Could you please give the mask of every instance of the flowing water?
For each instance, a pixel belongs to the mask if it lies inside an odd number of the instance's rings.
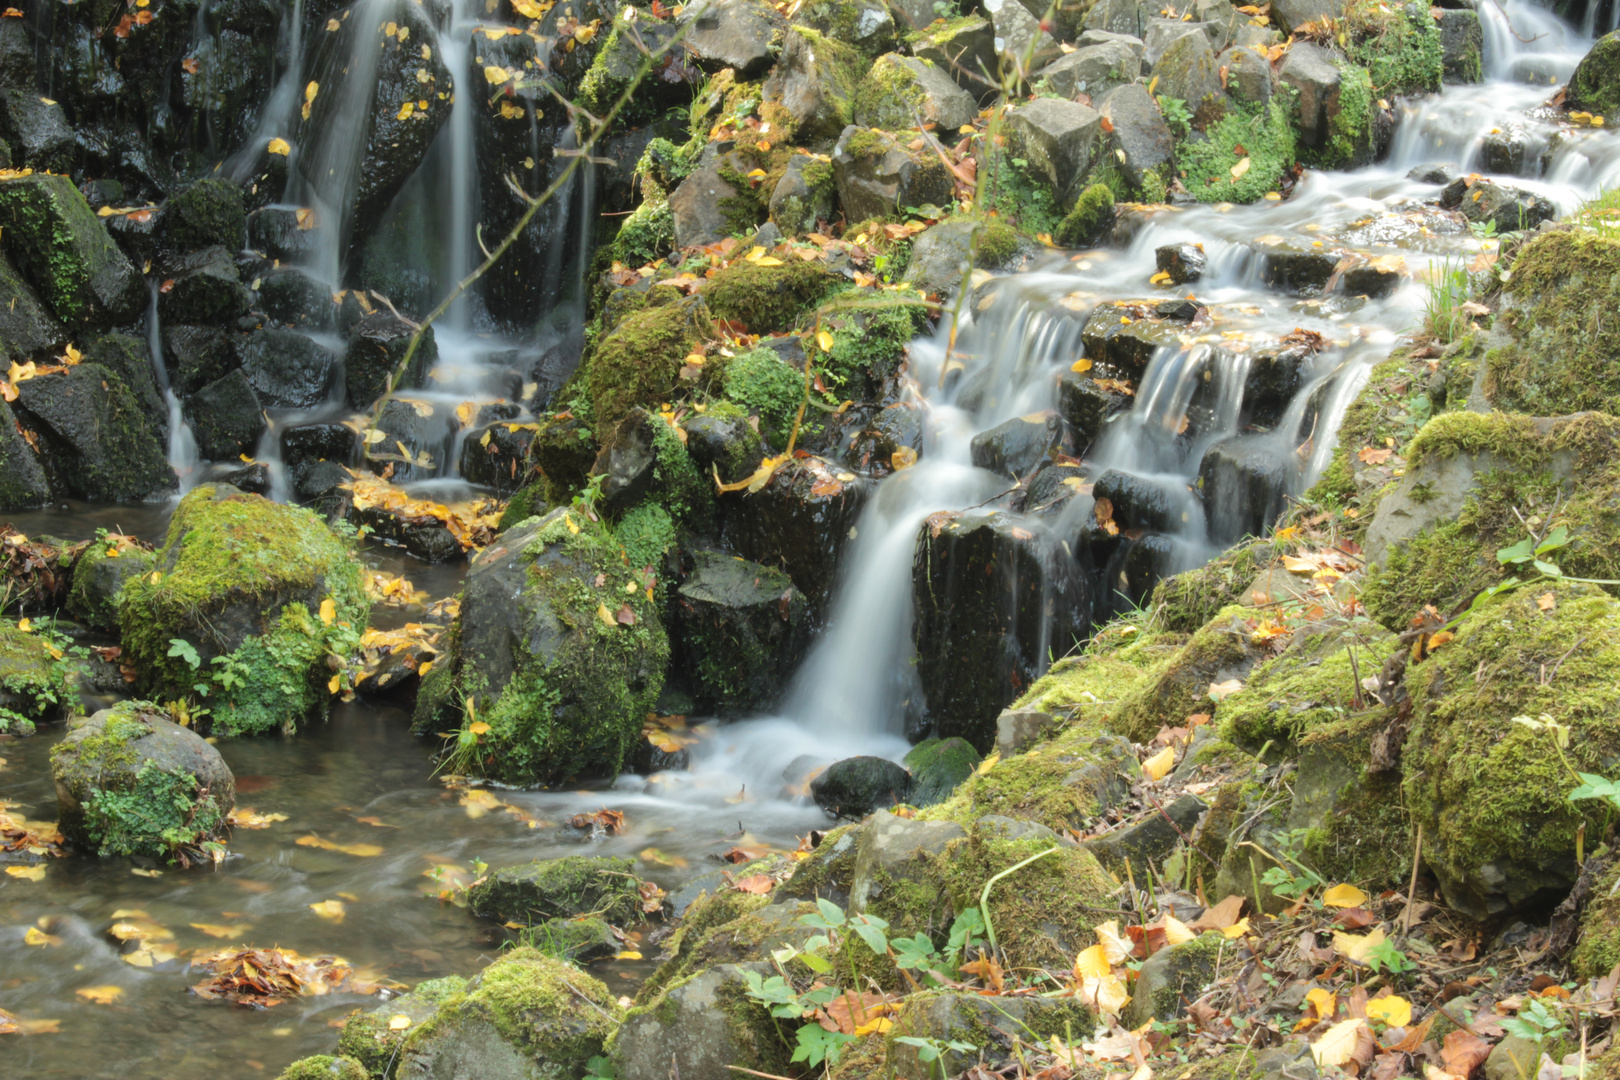
[[[40,883],[0,876],[0,1007],[31,1021],[59,1021],[59,1035],[7,1041],[2,1073],[38,1077],[213,1077],[221,1070],[269,1077],[290,1060],[331,1047],[334,1020],[373,999],[333,994],[257,1012],[194,998],[183,958],[137,969],[105,934],[119,911],[137,910],[171,932],[181,954],[241,943],[339,953],[372,975],[402,982],[476,970],[497,951],[501,932],[437,897],[440,871],[586,852],[637,856],[642,873],[670,890],[721,866],[713,858],[735,843],[788,847],[823,818],[784,789],[783,770],[798,759],[825,761],[861,752],[900,757],[906,716],[919,699],[911,646],[911,564],[918,531],[929,514],[995,502],[1009,482],[971,465],[972,437],[1003,422],[1053,407],[1055,381],[1081,355],[1080,326],[1097,302],[1163,299],[1149,283],[1159,245],[1197,241],[1209,256],[1204,278],[1191,288],[1213,317],[1155,353],[1138,382],[1130,412],[1110,422],[1085,461],[1089,479],[1111,469],[1170,493],[1180,511],[1155,554],[1159,573],[1199,564],[1236,536],[1252,508],[1224,499],[1207,508],[1190,491],[1208,448],[1239,436],[1276,464],[1276,494],[1301,492],[1323,465],[1341,414],[1370,369],[1421,316],[1423,286],[1414,280],[1379,301],[1334,294],[1303,302],[1266,287],[1258,237],[1344,245],[1371,255],[1398,253],[1419,277],[1431,263],[1477,254],[1482,242],[1423,207],[1437,188],[1406,178],[1413,166],[1444,162],[1461,172],[1481,169],[1485,137],[1496,129],[1522,132],[1530,175],[1501,179],[1549,197],[1564,213],[1620,178],[1620,138],[1607,130],[1566,132],[1536,111],[1591,41],[1523,0],[1485,2],[1487,83],[1404,104],[1387,161],[1352,173],[1307,173],[1287,201],[1164,210],[1144,222],[1127,249],[1049,256],[1026,272],[976,286],[952,348],[945,334],[913,344],[909,394],[927,415],[922,460],[879,484],[846,550],[827,626],[786,695],[780,715],[703,728],[690,771],[633,777],[580,792],[498,792],[492,809],[433,779],[429,747],[410,737],[402,711],[372,702],[347,703],[294,738],[222,741],[218,747],[238,778],[240,804],[287,819],[233,836],[230,857],[216,869],[158,869],[134,860],[55,859]],[[514,348],[481,321],[477,296],[455,306],[438,331],[448,381],[418,395],[439,404],[498,394]],[[450,117],[416,198],[465,238],[479,189],[469,124]],[[1264,430],[1254,429],[1250,372],[1257,349],[1300,327],[1328,342],[1301,370],[1297,389]],[[0,799],[33,820],[55,817],[47,756],[60,727],[28,740],[0,739]],[[160,539],[167,508],[69,506],[16,517],[23,531],[82,540],[102,526]],[[368,98],[365,79],[349,79],[331,128],[293,153],[317,155],[333,175],[349,172]],[[336,228],[308,268],[331,282],[343,278],[350,180],[305,193]],[[548,225],[558,282],[582,259],[590,210],[581,191]],[[1076,541],[1097,510],[1084,494],[1058,510],[1021,519],[1052,551]],[[382,549],[367,556],[437,599],[458,588],[458,569],[411,566]],[[259,118],[263,134],[290,134],[304,74],[294,64]],[[458,1],[438,44],[461,80],[474,19]],[[260,457],[274,460],[284,426],[346,413],[337,392],[319,409],[275,414]],[[566,824],[570,816],[607,806],[625,812],[626,834],[595,838]],[[609,961],[598,968],[609,984],[631,993],[651,961]],[[1090,566],[1095,610],[1109,610],[1117,567]],[[169,428],[175,465],[196,466],[177,407]],[[312,834],[341,846],[375,844],[382,853],[365,857],[295,843]],[[465,249],[434,266],[435,277],[451,281],[473,264]],[[111,1005],[86,1005],[78,991],[110,986],[121,991]],[[341,925],[319,916],[309,905],[339,898],[346,907]],[[454,482],[456,447],[447,447],[435,486]],[[543,327],[515,344],[532,352],[555,344]],[[359,0],[352,19],[378,19],[379,0]],[[45,929],[59,944],[27,945],[28,928]],[[422,612],[380,610],[379,619],[422,619]]]

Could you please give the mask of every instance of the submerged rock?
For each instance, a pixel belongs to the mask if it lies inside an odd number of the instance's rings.
[[[424,683],[417,702],[413,728],[420,733],[440,733],[476,723],[488,724],[488,731],[468,737],[468,750],[458,752],[457,769],[509,783],[552,784],[583,776],[614,775],[626,764],[661,688],[670,648],[656,608],[643,586],[640,567],[627,568],[620,547],[604,524],[560,507],[505,532],[472,560],[449,650]]]
[[[56,787],[63,837],[76,847],[102,855],[145,855],[185,860],[202,857],[203,846],[222,840],[227,834],[226,817],[234,806],[234,778],[217,751],[195,732],[171,722],[161,708],[149,702],[127,701],[100,711],[70,731],[52,751],[52,775]]]
[[[634,861],[627,858],[570,856],[493,869],[468,890],[468,905],[475,915],[504,922],[540,923],[547,920],[595,914],[618,925],[628,925],[637,920],[642,908],[638,880],[633,873]]]
[[[331,696],[329,656],[347,657],[366,622],[369,605],[362,586],[360,565],[348,547],[311,511],[276,504],[223,485],[202,485],[187,495],[175,510],[163,547],[155,554],[153,573],[128,581],[119,598],[119,624],[125,653],[139,672],[142,692],[174,698],[186,696],[197,681],[210,682],[213,730],[230,735],[292,729],[313,713],[324,709]],[[190,651],[174,649],[173,640],[184,641]]]

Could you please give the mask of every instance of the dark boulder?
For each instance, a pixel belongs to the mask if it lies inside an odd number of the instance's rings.
[[[894,216],[900,207],[948,206],[953,198],[954,180],[935,154],[927,150],[911,150],[897,138],[885,132],[852,126],[844,129],[833,151],[833,168],[841,205],[847,218],[852,221]]]
[[[531,422],[496,421],[469,431],[462,445],[461,474],[468,482],[493,489],[499,496],[509,497],[533,479],[528,464],[529,452],[536,435],[537,425]]]
[[[815,457],[784,463],[757,493],[733,492],[719,497],[727,537],[742,556],[762,564],[781,566],[817,611],[829,597],[844,546],[848,542],[869,492],[867,486],[855,479],[843,480],[840,465]]]
[[[389,313],[379,312],[367,316],[358,323],[350,334],[344,361],[344,374],[347,399],[352,408],[365,409],[390,390],[405,390],[422,386],[426,373],[437,360],[437,349],[432,328],[423,331],[421,340],[407,367],[400,371],[416,327]]]
[[[11,147],[11,167],[63,173],[69,172],[76,162],[77,146],[73,131],[60,105],[28,89],[0,90],[0,137]]]
[[[1598,39],[1570,76],[1564,103],[1571,108],[1610,116],[1620,112],[1620,31],[1614,31]]]
[[[1184,243],[1165,245],[1156,249],[1155,256],[1158,271],[1167,274],[1173,284],[1180,285],[1198,281],[1202,276],[1206,261],[1205,253],[1198,244]]]
[[[272,408],[308,408],[326,401],[338,359],[333,353],[304,334],[284,329],[266,328],[251,332],[238,346],[242,370],[262,405]]]
[[[188,396],[239,367],[239,358],[230,334],[217,326],[204,325],[168,324],[162,327],[160,338],[165,368],[172,389],[181,396]]]
[[[148,296],[140,275],[116,245],[83,196],[66,176],[39,173],[0,181],[0,247],[60,320],[75,328],[82,326],[102,327],[134,320],[145,304]]]
[[[685,18],[688,27],[683,43],[703,69],[711,72],[731,67],[739,79],[753,79],[765,74],[771,65],[788,24],[775,8],[761,0],[712,0],[688,7]]]
[[[0,512],[34,509],[47,505],[52,495],[50,485],[34,451],[20,431],[17,421],[9,405],[0,399]]]
[[[738,411],[723,414],[711,408],[708,412],[689,417],[682,423],[687,434],[686,448],[701,476],[712,477],[717,471],[723,483],[734,483],[754,473],[765,454],[760,436],[748,422],[747,416]]]
[[[315,248],[318,234],[307,226],[311,220],[292,207],[270,206],[255,211],[247,219],[248,244],[270,258],[286,262],[298,260],[310,254]]]
[[[390,398],[383,403],[372,430],[381,433],[381,438],[363,446],[363,455],[368,467],[378,473],[386,473],[397,483],[436,476],[447,462],[457,422],[453,406],[446,402],[412,398]]]
[[[195,436],[199,452],[206,461],[235,461],[243,455],[252,455],[266,427],[262,406],[250,382],[241,370],[236,369],[200,389],[182,402],[182,414]]]
[[[971,441],[970,453],[973,464],[1007,478],[1016,479],[1026,477],[1065,448],[1066,434],[1064,421],[1056,412],[1048,412],[1015,418],[977,435]]]
[[[811,796],[819,807],[834,817],[860,819],[875,810],[908,801],[913,778],[903,767],[883,758],[862,756],[839,760],[812,779],[810,786]]]
[[[1244,435],[1222,440],[1209,447],[1200,463],[1199,480],[1211,540],[1226,546],[1245,536],[1264,536],[1285,510],[1289,487],[1297,475],[1290,448],[1273,437]]]
[[[1075,453],[1083,455],[1101,434],[1105,423],[1109,418],[1130,409],[1131,398],[1116,388],[1099,384],[1092,371],[1076,372],[1069,370],[1061,375],[1058,386],[1058,408],[1067,423],[1073,439]]]
[[[81,363],[66,370],[17,383],[19,397],[14,407],[24,428],[36,432],[40,439],[40,458],[58,494],[77,496],[97,503],[139,500],[176,487],[177,481],[158,436],[155,418],[144,414],[137,400],[112,371],[95,363]]]
[[[112,333],[96,339],[84,350],[84,359],[99,364],[114,372],[131,392],[142,412],[151,419],[161,432],[167,432],[167,407],[158,383],[147,340],[130,334]]]
[[[188,251],[218,246],[231,253],[241,250],[247,242],[246,213],[241,189],[234,182],[218,177],[208,177],[170,197],[163,206],[161,231],[164,242],[177,249]]]
[[[25,362],[33,356],[59,348],[67,339],[67,331],[41,301],[37,294],[4,254],[0,252],[0,355],[6,362]]]
[[[164,279],[159,291],[159,314],[162,321],[179,323],[226,322],[246,313],[252,301],[252,295],[242,282],[232,253],[222,246],[213,246],[169,260],[163,267]]]
[[[1546,199],[1527,191],[1484,179],[1458,178],[1441,190],[1440,203],[1443,208],[1459,210],[1468,221],[1477,224],[1494,226],[1498,233],[1529,230],[1556,216],[1556,207]]]
[[[980,754],[962,738],[928,739],[914,747],[904,758],[904,765],[910,771],[912,782],[907,801],[918,807],[925,807],[946,801],[959,785],[974,773],[981,761]]]
[[[265,271],[256,278],[259,307],[275,321],[314,331],[330,330],[334,327],[338,314],[329,288],[317,278],[296,267],[283,266]]]
[[[768,709],[786,685],[808,646],[808,616],[806,600],[786,573],[718,552],[704,551],[695,555],[695,566],[680,587],[673,603],[678,646],[675,653],[700,704],[728,711]]]

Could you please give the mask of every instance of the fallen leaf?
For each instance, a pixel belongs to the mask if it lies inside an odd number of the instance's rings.
[[[1174,746],[1166,746],[1160,751],[1141,763],[1143,771],[1151,781],[1159,781],[1175,767],[1176,753]]]
[[[1340,884],[1327,889],[1322,896],[1322,903],[1326,906],[1336,908],[1348,908],[1359,907],[1367,901],[1368,897],[1361,889],[1349,884]]]
[[[1238,692],[1242,689],[1243,685],[1241,681],[1235,678],[1218,683],[1212,683],[1209,687],[1207,692],[1209,697],[1219,703],[1226,697]]]
[[[775,881],[766,874],[755,874],[741,879],[733,883],[734,888],[740,891],[757,895],[764,895],[770,892],[775,886]]]
[[[1381,1021],[1390,1027],[1406,1027],[1412,1020],[1412,1005],[1407,999],[1392,994],[1387,996],[1373,999],[1368,1001],[1366,1009],[1368,1019]]]
[[[1466,1029],[1458,1029],[1447,1034],[1442,1042],[1441,1055],[1447,1071],[1457,1076],[1466,1078],[1486,1060],[1491,1050],[1491,1044]]]
[[[60,937],[46,933],[37,927],[29,927],[25,933],[24,941],[25,945],[45,947],[60,945],[63,941]]]
[[[45,876],[45,868],[39,865],[25,867],[19,866],[6,866],[6,873],[10,876],[36,882],[43,880]]]
[[[346,915],[346,906],[341,900],[326,900],[308,905],[312,911],[322,918],[339,924],[343,922]]]
[[[1352,1060],[1361,1031],[1365,1029],[1365,1020],[1353,1017],[1333,1025],[1310,1047],[1318,1067],[1341,1066]]]
[[[342,845],[320,838],[313,834],[298,838],[295,842],[297,845],[339,852],[360,857],[373,857],[381,854],[383,849],[376,845],[363,843],[347,845]]]
[[[83,1001],[94,1004],[110,1005],[121,999],[125,991],[122,987],[114,985],[101,985],[77,989],[75,993],[76,997]]]
[[[1364,963],[1368,953],[1384,943],[1386,936],[1381,926],[1365,935],[1359,936],[1339,931],[1333,933],[1333,947],[1348,959],[1355,963]]]

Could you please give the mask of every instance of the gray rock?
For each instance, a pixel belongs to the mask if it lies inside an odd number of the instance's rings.
[[[683,43],[706,71],[733,68],[739,79],[754,79],[765,73],[775,56],[775,44],[786,29],[786,20],[771,6],[761,0],[705,0],[689,7],[681,18],[688,27]]]
[[[1119,41],[1110,41],[1084,47],[1061,57],[1040,70],[1036,77],[1037,82],[1044,81],[1050,90],[1064,98],[1075,100],[1082,92],[1095,102],[1112,89],[1134,81],[1141,72],[1141,51]]]
[[[1284,35],[1291,35],[1300,27],[1308,23],[1340,18],[1344,15],[1347,4],[1346,0],[1273,0],[1270,10],[1272,23]]]
[[[128,322],[136,318],[147,302],[147,291],[140,275],[112,239],[83,196],[66,176],[39,173],[0,182],[0,248],[58,319],[74,329],[84,326],[101,327]]]
[[[1252,105],[1262,105],[1269,101],[1276,88],[1276,75],[1268,61],[1251,48],[1240,46],[1233,46],[1220,54],[1216,63],[1227,71],[1226,93],[1235,101]]]
[[[973,774],[981,759],[979,754],[962,739],[928,739],[915,746],[902,761],[912,775],[912,786],[908,802],[919,807],[925,807],[945,801],[961,783]]]
[[[1524,190],[1482,179],[1469,184],[1467,178],[1457,178],[1440,192],[1441,207],[1458,209],[1469,222],[1494,225],[1498,233],[1532,229],[1556,216],[1556,208],[1546,199]]]
[[[1482,80],[1483,52],[1483,31],[1477,11],[1457,9],[1441,11],[1438,21],[1441,41],[1443,64],[1443,78],[1446,83],[1476,83]]]
[[[13,511],[40,508],[48,503],[52,495],[48,479],[34,452],[21,433],[15,417],[9,405],[0,399],[0,511]]]
[[[869,756],[858,756],[837,761],[815,777],[810,784],[811,795],[818,806],[835,817],[858,819],[879,808],[906,802],[910,794],[911,776],[904,768],[886,759]]]
[[[61,105],[28,89],[0,90],[0,136],[10,145],[13,167],[65,173],[72,169],[77,157],[77,141]]]
[[[6,256],[0,252],[0,356],[9,362],[25,362],[31,357],[46,350],[54,350],[66,340],[67,331],[54,317]]]
[[[892,216],[899,207],[950,204],[954,193],[954,181],[936,155],[929,150],[911,151],[889,134],[851,126],[845,129],[835,147],[832,162],[840,199],[846,218],[853,221]]]
[[[999,1051],[1019,1040],[1042,1039],[1054,1036],[1066,1038],[1082,1029],[1075,1021],[1073,1002],[1037,997],[1002,997],[993,999],[966,992],[949,992],[911,997],[895,1020],[894,1035],[947,1041],[961,1038],[964,1032],[973,1032],[979,1045],[968,1051],[947,1050],[936,1060],[923,1062],[916,1047],[903,1042],[893,1043],[886,1062],[897,1080],[933,1080],[941,1075],[957,1076],[965,1073],[984,1057],[995,1058]]]
[[[1107,869],[1123,874],[1128,863],[1139,876],[1172,853],[1208,809],[1208,805],[1195,795],[1184,794],[1165,807],[1162,814],[1156,810],[1137,821],[1084,843]]]
[[[1113,34],[1128,35],[1139,39],[1143,37],[1148,14],[1147,6],[1140,0],[1097,0],[1090,9],[1083,24],[1087,31],[1105,31]],[[1080,44],[1088,44],[1083,35]]]
[[[1494,129],[1486,134],[1481,143],[1480,154],[1483,171],[1497,174],[1524,175],[1529,141],[1529,136],[1523,127],[1510,123],[1506,128]],[[1533,169],[1536,164],[1532,158]]]
[[[722,177],[722,168],[737,173],[746,173],[748,168],[736,169],[740,161],[731,151],[731,142],[709,143],[700,157],[697,165],[669,196],[669,206],[673,216],[676,248],[700,247],[719,242],[731,234],[731,225],[722,208],[722,202],[736,198],[736,189]]]
[[[196,733],[171,722],[161,708],[149,702],[127,701],[96,713],[69,731],[52,756],[52,771],[60,812],[59,828],[67,842],[84,851],[107,855],[175,856],[189,850],[194,857],[200,844],[224,838],[226,816],[234,806],[234,778],[216,749]],[[133,795],[142,781],[151,804],[139,815],[98,813],[98,805],[109,795]],[[180,797],[190,799],[194,806],[187,819],[169,821],[175,812],[162,801]]]
[[[971,220],[952,218],[930,227],[915,238],[911,259],[903,276],[903,281],[929,292],[952,295],[962,286],[967,270],[972,266],[974,237],[981,227]]]
[[[849,909],[852,914],[860,913],[881,894],[882,882],[907,879],[914,866],[920,870],[920,856],[941,854],[949,843],[967,835],[962,826],[952,821],[916,821],[897,817],[884,810],[878,810],[860,827],[849,888]]]
[[[902,30],[923,30],[941,18],[933,0],[894,0],[893,7],[894,13],[903,24]]]
[[[1043,738],[1045,734],[1057,721],[1053,715],[1030,708],[1004,710],[997,718],[996,752],[1005,757],[1024,751]]]
[[[769,205],[771,219],[786,236],[793,236],[815,230],[818,221],[831,219],[836,191],[830,166],[806,155],[795,155],[788,160],[782,177],[773,191]]]
[[[1007,131],[1016,152],[1030,162],[1032,168],[1044,177],[1056,195],[1059,205],[1070,204],[1078,193],[1078,186],[1098,155],[1101,131],[1101,116],[1096,110],[1076,102],[1039,98],[1009,111],[1007,115]]]
[[[1219,933],[1208,932],[1195,940],[1161,949],[1142,964],[1131,998],[1120,1019],[1133,1029],[1156,1020],[1171,1020],[1185,1012],[1187,1005],[1196,1000],[1214,977],[1219,959],[1234,960],[1233,947]]]
[[[1180,99],[1190,112],[1195,112],[1209,98],[1219,99],[1223,93],[1214,51],[1207,36],[1200,34],[1187,34],[1171,41],[1153,66],[1152,73],[1159,80],[1155,92],[1158,97]]]
[[[856,73],[850,65],[856,56],[840,57],[837,51],[843,49],[853,54],[853,48],[833,42],[818,45],[792,28],[786,34],[777,63],[762,89],[764,101],[781,105],[795,122],[799,140],[833,140],[851,122]]]
[[[1218,53],[1231,44],[1235,35],[1240,27],[1250,25],[1248,16],[1238,12],[1230,0],[1195,0],[1192,8],[1193,20],[1203,23],[1204,31],[1210,38],[1212,46]]]
[[[829,37],[854,46],[867,55],[876,55],[891,50],[897,42],[897,31],[894,13],[880,0],[848,0],[844,3],[819,5],[807,11],[801,9],[798,18]]]
[[[674,1075],[691,1078],[733,1075],[728,1065],[779,1074],[789,1068],[789,1055],[766,1008],[747,995],[746,971],[767,977],[776,972],[765,962],[745,965],[723,964],[706,970],[665,990],[647,1009],[634,1011],[618,1030],[611,1047],[614,1075],[620,1080],[665,1080]]]
[[[1250,246],[1261,260],[1261,277],[1269,286],[1303,295],[1312,295],[1320,291],[1332,276],[1339,263],[1340,253],[1327,247],[1314,247],[1306,240],[1277,236],[1267,236],[1252,242]]]
[[[1283,1045],[1258,1052],[1255,1057],[1255,1070],[1263,1080],[1315,1080],[1320,1075],[1309,1043],[1303,1039],[1293,1039]]]
[[[1159,107],[1145,87],[1136,82],[1111,91],[1100,103],[1099,112],[1113,127],[1107,138],[1115,160],[1127,181],[1134,187],[1142,188],[1150,174],[1160,173],[1171,161],[1173,149],[1172,135]]]
[[[629,924],[640,914],[639,883],[634,874],[634,860],[600,856],[569,856],[559,859],[538,859],[527,863],[493,869],[467,892],[468,906],[475,915],[504,922],[525,922],[540,924],[550,919],[574,918],[591,913],[618,924]]]
[[[1137,31],[1123,33],[1097,28],[1085,30],[1080,36],[1077,43],[1079,49],[1105,44],[1121,44],[1131,49],[1140,61],[1145,55],[1145,44]]]
[[[994,31],[996,51],[1005,63],[1017,65],[1020,70],[1036,71],[1061,54],[1056,40],[1042,29],[1039,20],[1027,10],[1019,0],[981,0],[981,9],[988,15]]]
[[[1179,38],[1191,33],[1204,33],[1206,27],[1202,22],[1183,21],[1179,18],[1152,17],[1148,19],[1143,31],[1144,51],[1143,61],[1150,67],[1156,64],[1170,44]]]
[[[938,22],[932,29],[922,32],[911,44],[912,54],[919,59],[926,60],[947,73],[978,101],[996,92],[998,65],[994,28],[989,21],[977,15],[967,15],[957,19]]]
[[[857,93],[854,116],[857,126],[902,130],[918,127],[918,121],[937,124],[944,132],[953,132],[973,119],[978,110],[975,99],[957,85],[946,70],[925,60],[890,53],[879,57],[874,63],[870,75],[872,92]]]
[[[1542,1058],[1542,1050],[1540,1045],[1516,1035],[1507,1035],[1492,1048],[1484,1064],[1485,1080],[1525,1080],[1539,1076]]]
[[[1307,42],[1298,42],[1285,53],[1278,80],[1298,93],[1299,131],[1302,141],[1308,148],[1318,150],[1324,147],[1331,135],[1331,122],[1339,112],[1342,81],[1340,72],[1325,49]]]

